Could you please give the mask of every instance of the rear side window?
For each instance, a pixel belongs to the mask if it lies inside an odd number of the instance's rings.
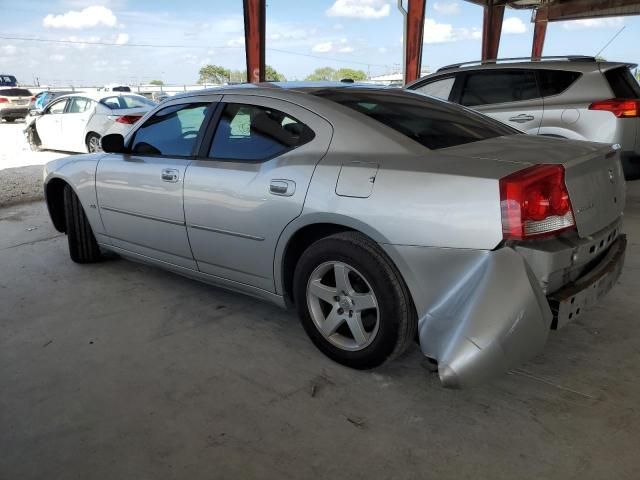
[[[133,154],[150,155],[179,156],[192,156],[198,134],[210,106],[207,102],[190,104],[169,106],[160,110],[146,121],[135,133],[131,149]]]
[[[605,76],[616,98],[627,98],[636,99],[640,98],[640,86],[628,67],[621,67],[610,70],[605,73]]]
[[[0,96],[9,97],[31,97],[32,95],[30,91],[26,89],[18,88],[8,88],[6,89],[0,89]]]
[[[455,77],[450,77],[440,80],[434,81],[416,88],[415,91],[424,94],[432,96],[441,99],[448,100],[454,85],[455,81]]]
[[[122,109],[135,108],[154,107],[157,105],[149,100],[145,98],[140,96],[124,95],[108,97],[102,99],[101,103],[111,109]]]
[[[518,131],[482,115],[446,103],[433,101],[412,93],[405,93],[401,95],[349,91],[339,92],[329,90],[317,92],[315,94],[336,102],[371,118],[401,133],[410,139],[432,150],[450,147],[497,137],[516,134]]]
[[[314,138],[312,130],[306,125],[289,115],[271,108],[251,105],[230,103],[225,105],[216,130],[209,155],[211,158],[247,161],[260,161],[275,157],[308,142]]]
[[[507,70],[492,70],[466,74],[465,80],[460,103],[466,106],[475,106],[522,101],[540,97],[534,73],[526,70],[511,71]]]
[[[551,96],[559,94],[568,89],[581,75],[581,73],[577,72],[554,70],[539,70],[538,73],[539,88],[543,97]]]

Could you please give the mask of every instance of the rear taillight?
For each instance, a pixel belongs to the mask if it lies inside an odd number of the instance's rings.
[[[631,118],[640,117],[640,99],[610,99],[594,102],[589,106],[589,110],[609,111],[619,118]]]
[[[560,165],[538,165],[516,172],[500,180],[501,207],[503,234],[504,239],[514,239],[519,240],[544,235],[554,234],[575,227],[575,223],[570,198],[564,180],[564,167]]]
[[[7,98],[1,97],[0,98],[0,103],[7,103],[10,101]]]
[[[34,96],[33,95],[30,99],[30,101],[34,102],[35,100],[36,102],[36,97]]]
[[[115,121],[119,123],[126,124],[130,124],[128,125],[135,124],[141,117],[142,116],[130,115],[124,115],[126,116],[122,116],[115,118]]]

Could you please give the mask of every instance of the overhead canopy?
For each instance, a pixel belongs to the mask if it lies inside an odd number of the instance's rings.
[[[536,10],[536,17],[543,15],[549,21],[559,21],[613,16],[634,15],[640,14],[640,1],[636,0],[467,0],[468,2],[487,7],[492,6],[506,6],[516,9],[527,9]]]

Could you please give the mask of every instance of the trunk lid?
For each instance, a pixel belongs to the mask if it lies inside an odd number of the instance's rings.
[[[607,144],[522,135],[506,136],[440,150],[443,152],[480,159],[520,165],[524,168],[536,164],[562,164],[565,170],[565,180],[570,197],[578,233],[580,237],[588,237],[616,221],[622,214],[625,204],[626,187],[620,161],[620,151]]]

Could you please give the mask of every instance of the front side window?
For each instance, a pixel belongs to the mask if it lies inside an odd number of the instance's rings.
[[[450,77],[444,79],[435,81],[422,86],[415,89],[415,91],[421,93],[445,100],[448,100],[454,85],[455,81],[455,77]]]
[[[86,98],[80,97],[74,97],[69,100],[70,102],[68,110],[67,108],[67,113],[82,113],[88,110],[91,104],[91,100]]]
[[[251,105],[230,103],[225,105],[215,133],[209,155],[211,158],[235,160],[256,161],[265,160],[282,154],[287,151],[302,145],[313,139],[314,135],[310,128],[291,116],[280,111],[271,108]]]
[[[66,99],[55,102],[48,109],[48,113],[51,114],[62,114],[64,111],[65,107],[67,103],[67,99]]]
[[[520,70],[516,71],[502,70],[491,70],[487,71],[477,72],[467,74],[460,103],[466,106],[477,106],[528,100],[540,97],[534,73],[530,71]]]
[[[166,107],[160,110],[145,122],[135,133],[131,148],[132,153],[144,155],[192,156],[197,137],[210,106],[209,102],[177,105]]]

